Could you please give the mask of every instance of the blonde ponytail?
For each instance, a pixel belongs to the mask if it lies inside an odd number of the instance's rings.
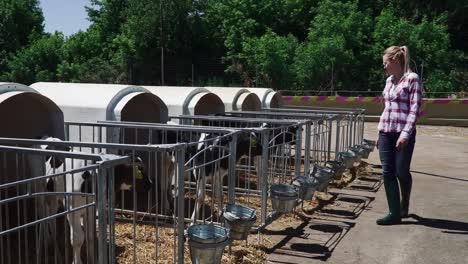
[[[409,50],[407,46],[400,46],[402,47],[396,46],[391,46],[384,51],[383,55],[387,55],[389,59],[397,59],[399,62],[404,71],[404,74],[412,72],[410,65],[410,55]]]
[[[410,57],[409,50],[407,46],[401,46],[400,48],[403,54],[404,61],[402,66],[403,66],[405,75],[407,73],[411,73],[412,71],[410,65]]]

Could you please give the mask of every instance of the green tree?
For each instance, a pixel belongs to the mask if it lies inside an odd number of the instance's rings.
[[[368,52],[370,44],[369,38],[370,30],[372,26],[370,15],[365,12],[359,11],[357,1],[338,1],[324,0],[319,3],[316,15],[312,21],[307,40],[297,52],[294,66],[297,78],[296,85],[298,89],[307,90],[350,90],[358,88],[362,90],[362,85],[367,78],[367,73],[369,69],[369,63],[372,54]]]
[[[57,33],[49,36],[45,36],[35,42],[31,45],[17,52],[15,56],[8,61],[7,67],[7,71],[4,77],[9,81],[23,83],[28,85],[38,81],[58,81],[56,73],[59,64],[62,60],[62,46],[64,42],[63,34]]]
[[[256,81],[255,86],[261,86],[272,87],[276,89],[289,89],[294,80],[294,73],[292,70],[292,65],[294,60],[294,56],[298,45],[296,38],[291,35],[285,36],[287,37],[280,36],[273,32],[268,30],[266,34],[258,38],[248,38],[243,44],[243,50],[242,55],[245,61],[245,65],[246,69],[242,70],[247,74],[244,77],[244,81],[249,82]]]
[[[44,19],[37,0],[2,0],[0,3],[0,75],[5,72],[8,59],[19,50],[41,37],[43,33],[43,25]]]
[[[308,28],[318,1],[291,0],[207,0],[205,15],[204,21],[217,33],[212,39],[224,44],[225,53],[223,57],[229,73],[236,73],[241,78],[245,85],[253,85],[252,76],[264,76],[262,78],[267,84],[273,81],[272,85],[284,86],[280,81],[272,79],[272,67],[260,66],[255,62],[255,58],[250,58],[255,49],[261,53],[261,46],[268,41],[264,35],[274,37],[271,41],[280,50],[270,51],[281,57],[286,52],[291,51],[290,47],[286,48],[281,42],[280,38],[302,41],[306,38]],[[291,74],[283,71],[283,77]],[[281,70],[290,65],[282,65]],[[266,73],[263,69],[270,68]],[[264,55],[258,54],[257,58]],[[251,54],[246,57],[246,53]],[[256,68],[252,70],[254,64]]]
[[[390,0],[388,7],[392,8],[395,12],[396,16],[405,18],[414,23],[420,23],[425,18],[432,20],[436,19],[442,15],[446,17],[444,24],[446,25],[449,36],[451,42],[451,46],[457,49],[468,50],[468,44],[467,40],[468,36],[468,33],[466,29],[468,25],[468,20],[466,13],[468,10],[468,0],[453,0],[437,1],[415,0]]]
[[[373,49],[376,58],[380,59],[385,48],[392,45],[406,45],[410,48],[412,63],[412,69],[421,75],[426,91],[431,92],[447,92],[453,90],[455,85],[455,76],[457,72],[464,70],[459,68],[463,59],[463,54],[451,49],[449,36],[445,22],[446,16],[442,15],[430,21],[426,16],[418,23],[413,23],[403,18],[396,16],[394,10],[390,8],[382,11],[381,15],[376,18],[375,29],[373,35],[374,42]],[[371,79],[370,82],[375,84],[375,79]],[[376,78],[377,74],[371,77]]]
[[[63,57],[62,62],[58,65],[57,74],[59,80],[66,82],[84,82],[107,83],[126,83],[126,72],[119,66],[120,65],[111,59],[116,56],[110,56],[111,58],[103,52],[103,45],[109,46],[110,44],[100,42],[100,38],[99,33],[96,27],[92,27],[85,32],[81,31],[73,35],[67,39],[63,46]]]

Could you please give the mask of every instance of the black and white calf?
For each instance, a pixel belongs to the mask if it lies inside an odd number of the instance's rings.
[[[211,183],[214,196],[220,199],[219,205],[221,203],[224,178],[228,176],[229,168],[229,155],[236,155],[236,164],[242,156],[251,155],[256,156],[261,154],[261,146],[256,134],[251,132],[250,135],[241,135],[238,139],[236,149],[236,153],[230,153],[229,142],[226,138],[218,137],[213,139],[211,135],[203,132],[200,137],[196,149],[190,148],[186,151],[191,158],[186,163],[186,169],[194,168],[193,174],[197,182],[197,194],[193,213],[191,218],[193,224],[199,217],[200,209],[204,202],[206,190],[206,184]],[[222,210],[219,206],[218,210]]]
[[[65,197],[59,196],[55,196],[54,200],[47,200],[47,210],[49,215],[54,214],[58,211],[60,205],[66,211],[78,208],[91,203],[88,193],[95,191],[99,186],[95,186],[95,179],[96,171],[86,170],[74,173],[66,173],[72,169],[86,168],[91,163],[85,160],[68,158],[62,159],[55,157],[48,157],[46,163],[46,175],[48,175],[65,172],[64,176],[59,176],[47,179],[47,187],[48,191],[60,193],[68,193]],[[71,213],[67,214],[67,219],[70,230],[70,240],[73,251],[73,264],[82,264],[81,255],[81,249],[86,238],[88,243],[87,248],[94,249],[94,240],[95,215],[96,209],[92,206],[90,206]],[[144,174],[143,164],[140,158],[135,158],[135,162],[132,164],[117,165],[114,169],[114,191],[119,190],[132,190],[133,175],[142,175],[143,179],[148,179]],[[56,149],[59,147],[52,147],[44,145],[40,148],[47,149]],[[60,139],[52,138],[47,138],[46,141],[60,141]],[[87,263],[94,262],[94,256],[90,256]],[[144,185],[150,187],[152,183],[148,180]],[[80,153],[75,151],[71,152]]]

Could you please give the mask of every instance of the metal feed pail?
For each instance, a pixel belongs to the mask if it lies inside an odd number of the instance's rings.
[[[357,147],[350,147],[348,152],[350,152],[354,153],[356,157],[355,162],[359,162],[360,161],[362,156],[361,157],[361,152],[359,148]]]
[[[298,190],[298,195],[300,199],[305,200],[312,200],[314,194],[320,183],[314,178],[303,176],[297,176],[293,181],[293,186],[295,186]]]
[[[270,190],[270,195],[272,203],[272,207],[276,212],[281,213],[289,213],[293,211],[297,203],[298,193],[296,189],[293,186],[284,184],[274,184],[276,185],[271,185]]]
[[[334,172],[333,178],[339,180],[337,179],[341,179],[342,175],[345,171],[346,170],[346,166],[343,162],[339,161],[326,161],[325,166],[330,169]]]
[[[313,165],[311,176],[317,179],[317,180],[320,184],[317,189],[319,191],[324,191],[328,186],[328,185],[334,174],[334,173],[331,169],[317,165]]]
[[[247,239],[251,228],[257,219],[256,212],[254,209],[245,206],[239,205],[226,205],[224,209],[224,214],[223,214],[225,222],[226,227],[230,229],[230,238],[237,240],[243,240]]]
[[[363,145],[366,145],[370,147],[370,152],[374,151],[374,150],[376,146],[376,141],[365,139],[363,139]]]
[[[347,169],[348,169],[352,168],[356,159],[356,155],[354,153],[350,152],[339,152],[337,156],[337,160],[343,162],[345,165]]]
[[[190,251],[190,255],[192,263],[197,264],[220,264],[225,246],[229,243],[229,234],[227,229],[223,227],[214,225],[191,225],[187,230],[188,242]]]
[[[356,145],[359,149],[361,154],[361,158],[364,159],[368,159],[370,153],[370,149],[368,145]]]

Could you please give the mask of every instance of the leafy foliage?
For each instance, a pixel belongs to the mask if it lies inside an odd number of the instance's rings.
[[[209,83],[227,86],[237,84],[249,86],[266,86],[284,90],[321,90],[332,91],[355,90],[381,90],[385,78],[381,64],[383,50],[390,45],[406,45],[410,48],[413,69],[421,75],[426,92],[433,95],[439,92],[466,91],[468,85],[467,62],[466,1],[360,0],[163,0],[92,0],[87,10],[91,27],[66,38],[59,33],[49,34],[44,32],[43,25],[44,19],[37,0],[0,0],[0,76],[3,81],[14,81],[27,84],[39,81],[87,82],[112,83],[202,85]]]
[[[15,82],[30,84],[37,80],[50,81],[57,81],[56,69],[62,58],[61,52],[64,39],[62,34],[58,33],[49,36],[45,36],[19,52],[9,60],[7,65],[8,71],[3,78]]]
[[[2,0],[0,3],[0,76],[5,70],[5,68],[11,55],[24,47],[29,45],[34,41],[41,37],[43,30],[43,16],[38,4],[38,0]]]

